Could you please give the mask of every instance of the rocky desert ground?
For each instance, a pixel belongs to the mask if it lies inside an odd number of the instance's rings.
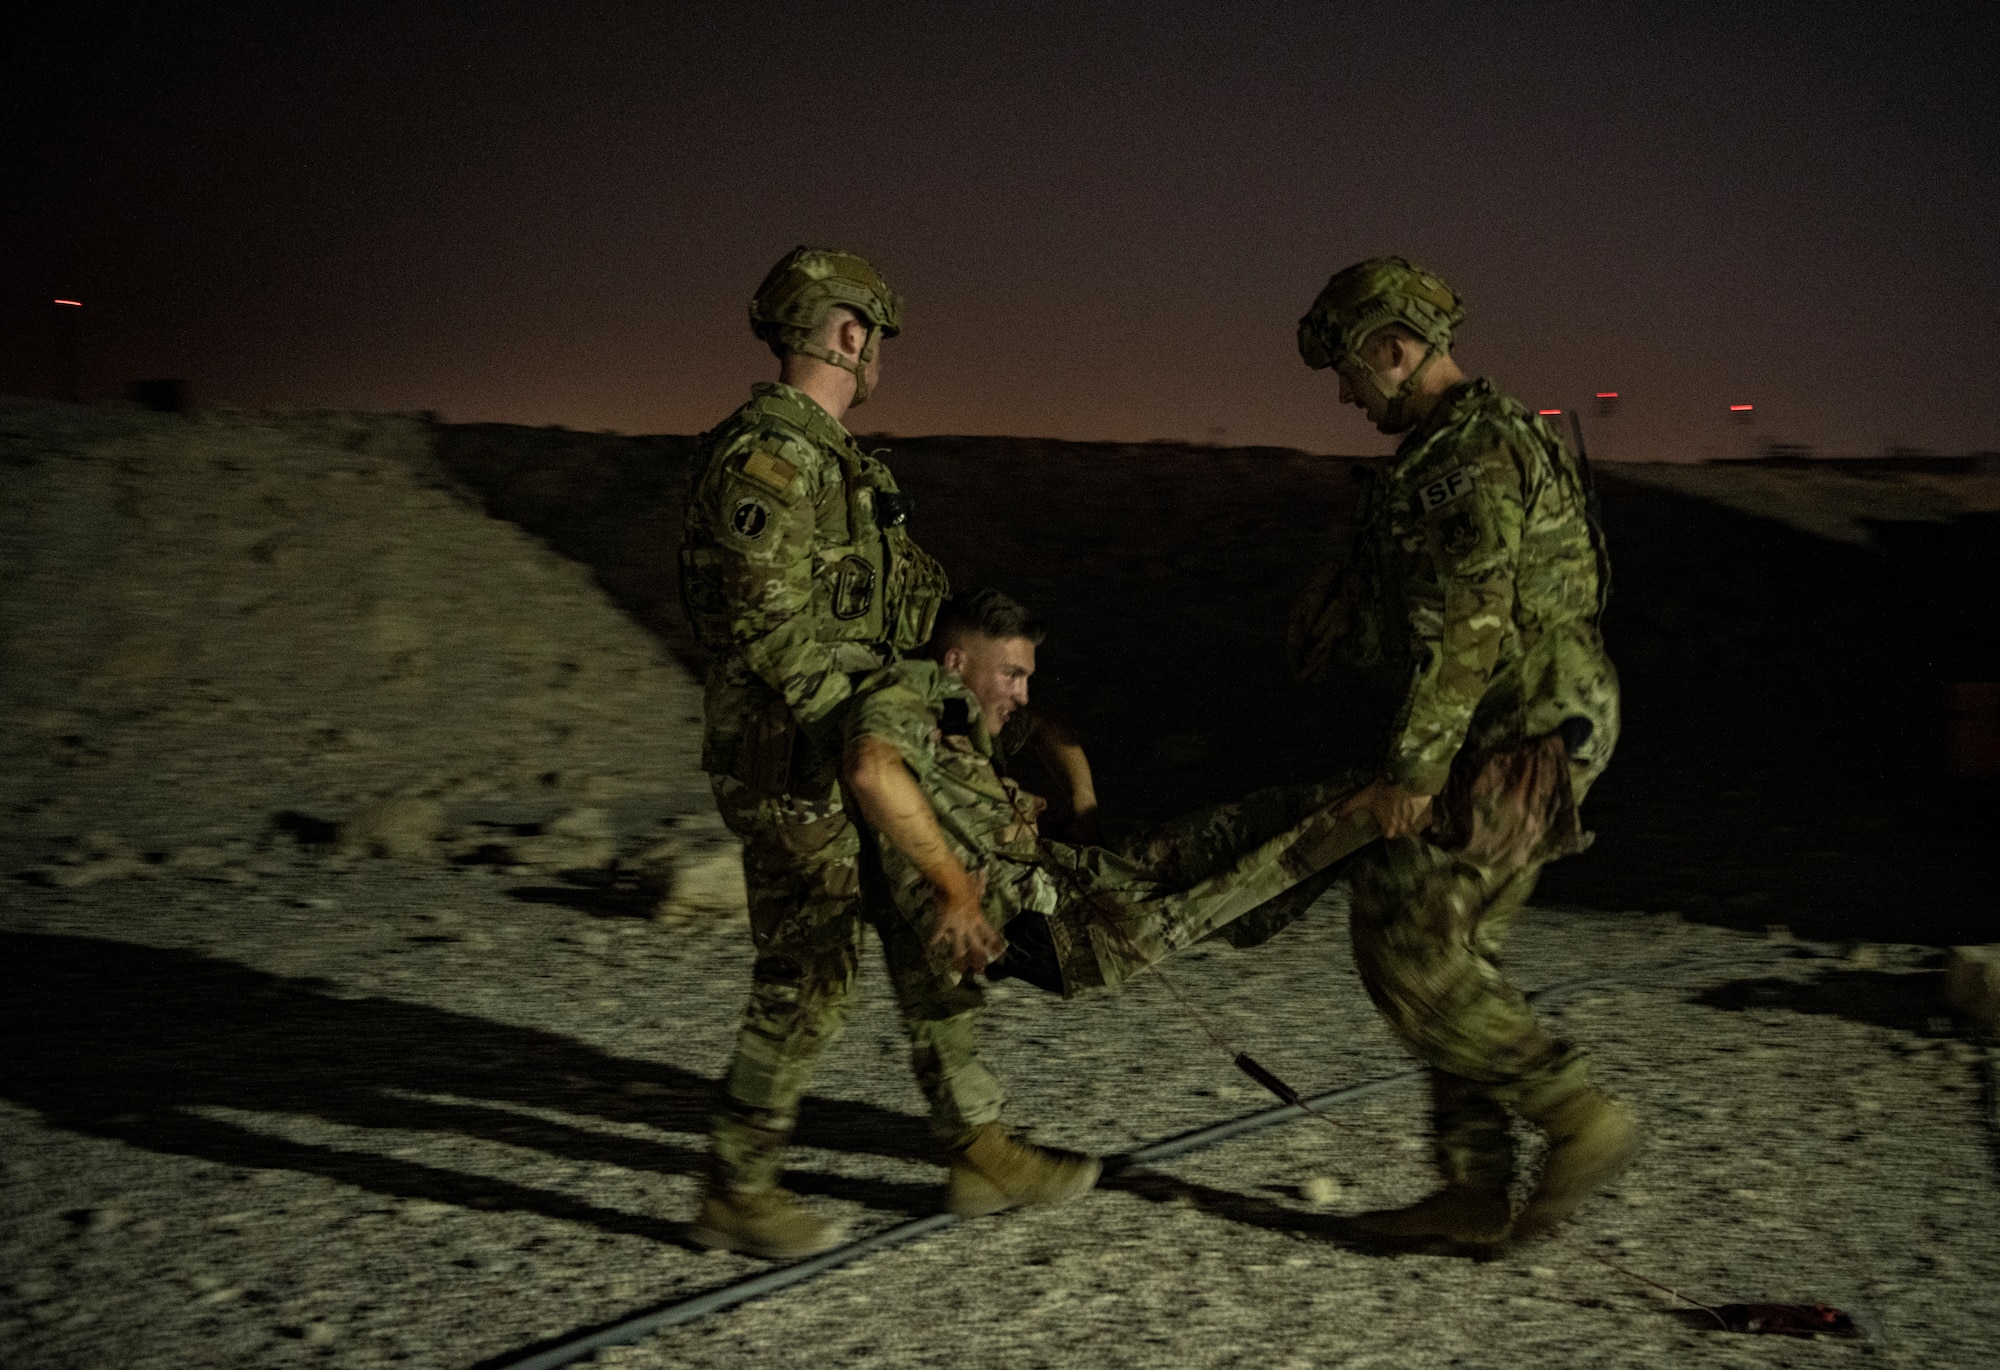
[[[764,1269],[687,1246],[708,1093],[727,1053],[749,957],[733,855],[694,764],[701,661],[674,606],[671,559],[687,440],[434,423],[420,416],[206,411],[188,417],[10,401],[0,405],[1,834],[0,1363],[12,1367],[491,1366]],[[1609,470],[1602,477],[1620,579],[1609,631],[1632,699],[1628,739],[1591,807],[1598,847],[1551,871],[1513,960],[1649,1126],[1641,1163],[1553,1243],[1485,1263],[1350,1249],[1329,1216],[1416,1196],[1427,1184],[1420,1087],[1406,1078],[1339,1109],[1115,1175],[1074,1208],[973,1221],[593,1359],[622,1365],[1639,1366],[1993,1365],[2000,1332],[2000,1128],[1989,1049],[1941,997],[1945,945],[1993,941],[1991,790],[1944,767],[1940,686],[1978,663],[1904,598],[1911,564],[1883,560],[1992,507],[1984,477],[1792,477]],[[963,583],[1001,583],[1052,618],[1041,694],[1083,728],[1119,816],[1134,822],[1364,755],[1394,682],[1358,677],[1313,695],[1283,675],[1282,604],[1348,516],[1348,462],[1290,452],[935,438],[887,442],[924,540]],[[999,985],[989,1035],[1018,1119],[1045,1139],[1113,1154],[1266,1106],[1156,979],[1115,998],[1069,1002]],[[1170,972],[1179,997],[1308,1093],[1407,1072],[1351,975],[1340,889],[1265,949],[1198,949]],[[932,1211],[940,1182],[884,982],[873,967],[864,1007],[814,1085],[792,1184],[865,1234]],[[1826,1301],[1858,1315],[1864,1340],[1734,1335],[1589,1252],[1709,1302]]]

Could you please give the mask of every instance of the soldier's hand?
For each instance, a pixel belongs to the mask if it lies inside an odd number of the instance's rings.
[[[940,897],[935,930],[929,946],[934,956],[944,960],[959,974],[980,974],[1004,953],[1008,944],[987,921],[981,907],[987,883],[987,873],[982,870],[972,874],[966,886]]]
[[[1415,794],[1384,778],[1373,782],[1349,802],[1349,809],[1365,809],[1374,815],[1385,838],[1395,838],[1420,832],[1428,825],[1433,796]]]

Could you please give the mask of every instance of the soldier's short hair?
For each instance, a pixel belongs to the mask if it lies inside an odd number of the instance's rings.
[[[1024,638],[1037,645],[1043,642],[1047,632],[1044,622],[1012,597],[997,589],[983,587],[958,593],[947,599],[939,612],[931,642],[933,653],[940,654],[965,636],[976,635],[997,640]]]
[[[850,322],[866,324],[866,320],[853,308],[837,305],[829,308],[824,318],[804,337],[803,341],[823,347],[832,347],[843,324]],[[780,357],[793,352],[795,348],[781,343],[778,347]]]
[[[1365,347],[1380,339],[1395,338],[1417,346],[1425,346],[1425,340],[1413,329],[1403,323],[1391,321],[1368,333],[1359,345]]]

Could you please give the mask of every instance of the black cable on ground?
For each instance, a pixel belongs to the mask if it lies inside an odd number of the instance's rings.
[[[668,1328],[682,1325],[805,1282],[865,1256],[905,1244],[956,1225],[961,1219],[950,1213],[938,1213],[891,1227],[835,1248],[821,1255],[683,1300],[653,1308],[613,1323],[571,1334],[537,1347],[482,1361],[476,1370],[557,1370],[605,1348],[635,1343]],[[1209,1147],[1239,1135],[1302,1117],[1330,1105],[1350,1103],[1424,1077],[1422,1068],[1414,1068],[1306,1098],[1306,1108],[1285,1104],[1238,1117],[1104,1158],[1106,1172],[1130,1169]],[[1616,979],[1594,978],[1559,983],[1527,996],[1537,1003],[1548,1004],[1583,992],[1624,983]],[[1677,969],[1688,962],[1718,959],[1698,956],[1653,967],[1657,974]]]
[[[854,1260],[939,1232],[960,1222],[958,1215],[943,1212],[906,1222],[835,1248],[820,1255],[692,1298],[652,1309],[610,1325],[574,1334],[543,1348],[483,1362],[483,1370],[556,1370],[606,1347],[634,1343],[667,1328],[682,1325],[809,1280]],[[1245,1133],[1303,1116],[1305,1111],[1294,1105],[1280,1105],[1103,1158],[1107,1173],[1152,1163],[1204,1148]],[[1313,1108],[1356,1100],[1423,1077],[1421,1070],[1414,1069],[1314,1096],[1306,1101]]]

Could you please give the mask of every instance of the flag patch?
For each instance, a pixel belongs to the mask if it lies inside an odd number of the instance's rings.
[[[758,450],[752,452],[742,464],[742,471],[745,476],[777,493],[782,493],[789,489],[798,474],[797,468],[784,459],[768,451]]]

